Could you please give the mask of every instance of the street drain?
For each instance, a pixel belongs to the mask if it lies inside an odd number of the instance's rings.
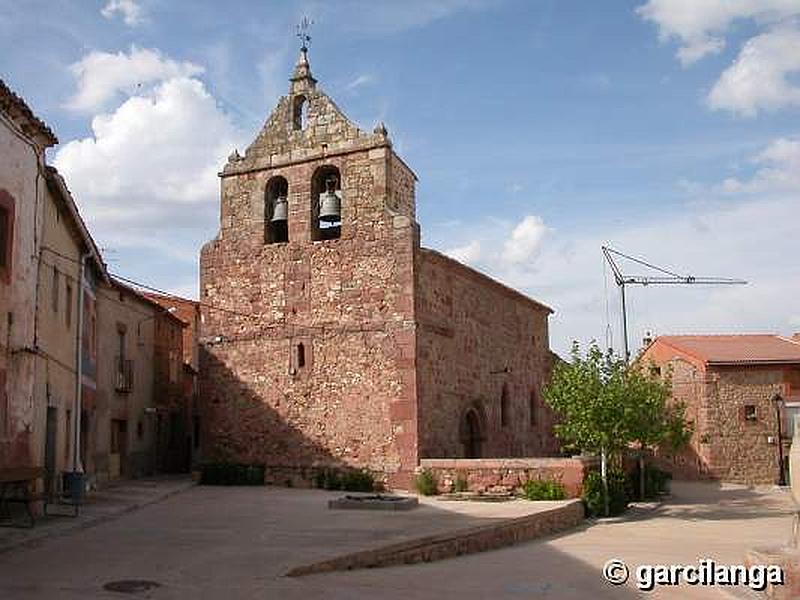
[[[108,591],[129,594],[136,594],[152,590],[162,586],[158,582],[147,580],[122,580],[106,583],[102,588]]]

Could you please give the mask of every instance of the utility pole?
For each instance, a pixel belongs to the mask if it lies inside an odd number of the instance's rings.
[[[644,286],[653,285],[742,285],[748,283],[745,280],[719,277],[698,277],[691,275],[682,275],[623,253],[607,246],[602,246],[602,251],[613,273],[616,284],[620,288],[622,319],[622,333],[624,348],[624,356],[626,361],[630,360],[628,336],[627,310],[625,289],[626,285],[640,285]],[[658,276],[632,275],[623,273],[614,257],[626,259],[662,274]]]

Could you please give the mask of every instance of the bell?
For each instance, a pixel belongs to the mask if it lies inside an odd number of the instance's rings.
[[[287,221],[288,215],[288,204],[286,196],[279,196],[275,198],[273,206],[273,215],[270,222],[282,222]]]
[[[341,220],[341,192],[336,190],[329,182],[326,190],[320,194],[319,201],[319,217],[320,221],[329,222],[337,222]]]

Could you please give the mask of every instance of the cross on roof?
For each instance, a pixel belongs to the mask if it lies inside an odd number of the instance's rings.
[[[312,39],[308,32],[310,28],[314,23],[313,21],[304,16],[301,21],[297,26],[297,31],[296,36],[301,42],[301,50],[305,52],[308,48],[308,44]]]

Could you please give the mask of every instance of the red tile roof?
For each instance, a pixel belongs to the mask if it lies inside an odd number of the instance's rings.
[[[800,363],[800,341],[771,334],[744,334],[742,335],[705,335],[659,336],[654,343],[660,342],[682,351],[709,364],[777,364]]]

